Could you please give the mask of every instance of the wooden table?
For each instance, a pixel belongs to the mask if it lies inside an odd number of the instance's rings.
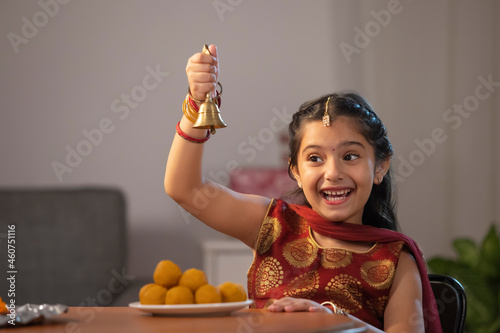
[[[230,332],[243,333],[284,332],[288,333],[321,332],[352,333],[365,332],[365,328],[359,324],[352,321],[348,317],[323,313],[298,312],[290,313],[272,313],[265,310],[254,310],[246,309],[233,312],[230,316],[210,317],[187,317],[153,316],[128,307],[70,307],[67,313],[45,321],[41,324],[14,328],[11,332],[20,333],[47,332],[54,333],[72,333],[89,332],[94,333],[107,332],[171,332],[180,333],[184,332],[195,333],[199,332],[208,333],[214,332],[219,333]]]

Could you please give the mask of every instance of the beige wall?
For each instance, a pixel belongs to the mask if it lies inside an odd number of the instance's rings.
[[[399,215],[403,230],[419,242],[427,256],[451,253],[450,240],[457,236],[481,237],[492,220],[500,221],[499,194],[500,187],[498,146],[500,142],[498,109],[500,97],[497,85],[486,98],[484,87],[478,104],[466,118],[447,112],[455,104],[473,101],[481,77],[499,81],[499,2],[443,1],[439,2],[411,1],[246,1],[242,0],[194,1],[117,1],[9,0],[0,2],[0,93],[1,107],[0,136],[0,186],[58,186],[109,185],[121,187],[129,198],[130,268],[135,275],[148,275],[158,260],[169,257],[185,268],[201,265],[201,240],[225,238],[185,215],[163,191],[164,166],[187,87],[184,69],[187,58],[205,43],[213,43],[219,46],[221,69],[220,80],[224,86],[222,114],[229,127],[218,132],[207,145],[205,163],[206,176],[223,180],[229,161],[235,160],[238,165],[282,167],[282,148],[277,141],[267,142],[263,130],[289,116],[304,101],[338,89],[356,89],[367,97],[386,123],[396,152],[394,167],[402,180],[398,184],[400,198]],[[73,157],[67,162],[68,148],[88,154],[79,160]],[[357,29],[369,29],[369,39],[362,45]],[[67,166],[58,177],[53,167],[54,161]],[[416,142],[434,141],[436,147],[420,148]],[[357,47],[357,53],[345,54],[345,44]],[[262,149],[252,148],[250,137],[257,137]],[[84,132],[93,134],[94,145],[90,143]],[[405,169],[404,160],[416,162]]]
[[[393,165],[397,174],[401,177],[398,183],[400,222],[404,231],[418,240],[428,257],[436,253],[451,254],[451,239],[460,236],[469,236],[478,239],[483,236],[491,222],[500,223],[499,196],[499,133],[500,121],[498,117],[500,95],[499,34],[500,5],[494,1],[477,2],[457,1],[424,2],[402,1],[376,1],[372,2],[357,2],[343,9],[351,23],[340,22],[334,29],[357,26],[365,30],[368,26],[373,36],[359,54],[354,54],[350,63],[342,69],[342,77],[354,77],[354,85],[367,96],[384,119],[396,152]],[[388,25],[377,30],[373,24],[377,20],[372,12],[379,13],[393,11]],[[354,29],[350,32],[340,32],[341,41],[347,40],[352,44],[355,37]],[[489,77],[495,82],[489,89],[482,82]]]

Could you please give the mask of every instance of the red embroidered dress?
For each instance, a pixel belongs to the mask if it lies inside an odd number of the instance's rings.
[[[281,200],[273,200],[261,227],[256,246],[256,255],[248,273],[248,290],[250,298],[254,299],[256,308],[266,307],[272,301],[286,296],[311,299],[319,303],[331,301],[350,314],[376,327],[383,329],[383,316],[404,241],[377,243],[366,252],[361,253],[335,248],[322,248],[316,243],[311,235],[311,231],[305,220]]]

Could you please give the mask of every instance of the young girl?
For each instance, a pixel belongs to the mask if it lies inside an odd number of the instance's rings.
[[[270,311],[323,311],[348,315],[367,324],[372,332],[441,332],[436,307],[421,254],[415,242],[396,231],[398,227],[393,208],[390,162],[392,148],[383,125],[366,101],[355,93],[331,94],[303,104],[289,125],[290,143],[289,173],[298,183],[296,194],[302,197],[303,205],[290,204],[282,200],[238,193],[202,177],[202,163],[203,143],[209,139],[209,131],[193,128],[191,111],[197,108],[208,91],[215,98],[219,66],[216,47],[212,44],[209,48],[211,54],[197,53],[189,59],[186,69],[190,90],[184,106],[185,115],[178,124],[168,159],[164,184],[166,192],[185,209],[212,228],[238,239],[253,249],[255,258],[248,272],[248,292],[258,308],[266,308]],[[203,205],[193,198],[204,197]]]

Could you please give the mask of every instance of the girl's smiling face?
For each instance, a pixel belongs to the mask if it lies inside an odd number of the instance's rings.
[[[319,215],[331,221],[345,222],[362,224],[363,211],[374,184],[378,184],[389,168],[390,160],[376,162],[373,148],[363,135],[358,132],[354,121],[346,117],[340,116],[328,127],[323,126],[322,121],[311,121],[303,124],[301,129],[302,137],[297,157],[297,166],[292,168],[293,174],[311,206]]]

